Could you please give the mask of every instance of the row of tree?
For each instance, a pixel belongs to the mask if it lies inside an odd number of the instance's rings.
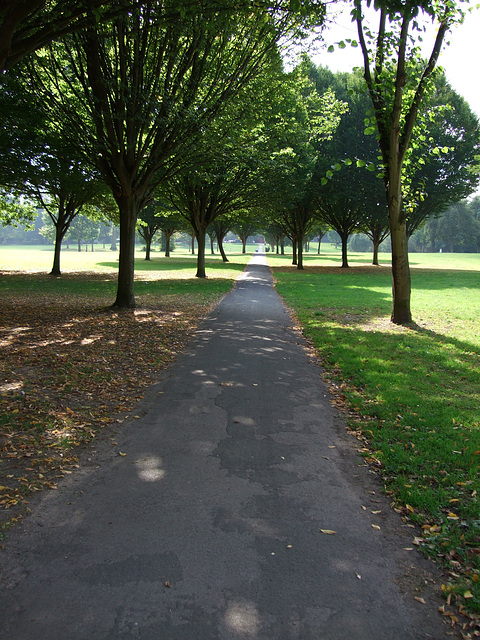
[[[332,74],[303,59],[290,74],[283,71],[279,43],[309,31],[324,20],[325,7],[317,2],[212,0],[142,1],[116,4],[90,1],[76,3],[75,17],[53,37],[42,31],[49,10],[58,19],[57,3],[50,3],[17,19],[27,21],[32,39],[29,51],[20,47],[22,29],[13,29],[10,49],[21,52],[4,58],[4,67],[12,67],[2,78],[3,133],[0,181],[6,195],[7,217],[13,193],[34,197],[47,210],[56,228],[58,250],[53,272],[60,272],[60,242],[79,211],[119,221],[120,251],[116,307],[134,307],[134,242],[139,219],[146,243],[158,217],[167,236],[187,220],[198,243],[197,277],[205,277],[205,241],[207,230],[213,228],[220,246],[227,231],[235,224],[260,225],[273,237],[288,236],[294,247],[294,259],[301,270],[304,239],[313,228],[337,230],[346,249],[347,236],[361,229],[370,235],[375,247],[389,234],[392,242],[393,322],[411,321],[407,239],[426,219],[474,190],[479,178],[474,166],[479,143],[478,121],[442,77],[433,73],[444,35],[462,12],[450,2],[401,5],[386,2],[381,5],[373,58],[361,0],[354,0],[352,17],[357,24],[365,74]],[[422,61],[407,35],[419,27],[420,12],[435,15],[440,24],[430,60]]]

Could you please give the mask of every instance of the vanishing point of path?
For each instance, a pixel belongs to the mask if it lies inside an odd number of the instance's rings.
[[[354,450],[355,442],[331,407],[318,365],[310,362],[300,338],[294,332],[262,255],[254,258],[235,287],[205,321],[191,345],[165,373],[161,382],[150,389],[136,414],[117,427],[115,443],[105,437],[94,443],[80,470],[32,504],[32,514],[10,532],[1,555],[0,636],[1,640],[402,640],[442,640],[452,636],[436,611],[438,601],[430,586],[436,579],[429,564],[410,545],[415,534],[388,506],[375,479]]]

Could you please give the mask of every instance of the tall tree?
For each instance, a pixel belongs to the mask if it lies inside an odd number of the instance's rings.
[[[370,6],[369,0],[354,0],[353,18],[356,22],[363,59],[364,74],[374,111],[374,123],[372,127],[376,129],[384,167],[384,174],[392,248],[392,281],[393,303],[391,321],[400,325],[411,322],[411,283],[408,253],[406,213],[402,203],[402,172],[406,155],[411,143],[414,126],[424,98],[429,91],[430,83],[446,34],[453,24],[462,17],[459,5],[449,0],[430,0],[402,3],[386,1],[375,5],[378,27],[375,33],[367,26],[364,15],[366,6]],[[428,60],[422,63],[415,34],[422,28],[421,19],[425,15],[434,19],[436,26],[435,39]]]
[[[412,149],[407,170],[409,187],[403,203],[407,213],[407,236],[409,237],[432,216],[439,216],[453,204],[470,196],[478,187],[480,179],[480,125],[477,116],[473,113],[468,104],[448,83],[444,74],[440,73],[434,78],[434,88],[428,102],[428,108],[423,129],[415,132],[415,136],[426,138],[423,144]]]
[[[265,166],[265,186],[267,194],[264,210],[271,210],[272,220],[293,243],[293,262],[299,269],[303,269],[303,240],[315,224],[318,208],[320,183],[316,178],[315,172],[317,164],[323,156],[326,141],[331,139],[346,108],[346,104],[338,100],[330,89],[319,92],[311,78],[316,72],[315,68],[308,58],[304,57],[294,70],[285,77],[280,94],[276,96],[269,119],[265,123],[265,135],[271,148],[270,162]]]
[[[154,236],[161,228],[161,221],[156,215],[155,206],[153,202],[149,202],[140,212],[138,218],[138,233],[145,243],[145,260],[150,262],[151,256],[151,247]]]
[[[70,0],[67,7],[64,1],[56,0],[3,0],[0,6],[0,71],[10,68],[31,52],[41,48],[48,43],[65,35],[85,27],[89,19],[89,13],[94,11],[97,20],[107,20],[135,5],[134,1],[130,2],[121,0]]]
[[[177,170],[195,141],[242,87],[262,71],[265,61],[281,36],[300,23],[298,15],[274,10],[273,15],[261,4],[253,12],[250,3],[225,0],[220,8],[215,0],[205,0],[202,9],[186,0],[173,3],[145,0],[140,6],[106,23],[96,23],[94,14],[87,28],[65,38],[62,46],[48,46],[32,63],[37,88],[44,87],[41,98],[54,117],[71,125],[72,136],[88,158],[93,158],[117,203],[120,220],[120,249],[117,294],[114,307],[134,307],[134,240],[138,213],[147,204],[156,188]],[[174,12],[178,19],[171,20]]]

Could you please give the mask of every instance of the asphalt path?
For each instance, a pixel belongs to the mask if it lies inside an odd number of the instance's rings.
[[[254,258],[236,285],[201,326],[194,340],[124,423],[116,427],[115,444],[107,435],[92,446],[80,469],[32,504],[32,513],[9,534],[1,556],[0,638],[7,640],[117,640],[411,640],[451,638],[450,631],[437,612],[439,583],[435,571],[411,544],[416,533],[391,510],[376,479],[355,450],[359,443],[345,432],[343,420],[331,406],[318,364],[312,361],[275,290],[263,255]]]

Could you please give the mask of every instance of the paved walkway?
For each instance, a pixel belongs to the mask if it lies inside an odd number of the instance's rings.
[[[58,490],[44,494],[24,523],[14,528],[0,557],[3,566],[0,605],[0,638],[11,640],[338,640],[440,640],[451,636],[436,611],[438,603],[430,589],[429,566],[416,551],[406,551],[414,534],[388,507],[373,477],[354,451],[355,440],[346,434],[340,419],[331,408],[318,366],[310,362],[272,285],[271,275],[262,256],[256,256],[234,289],[203,324],[195,340],[141,403],[139,414],[118,427],[117,445],[99,441],[80,471],[62,482]],[[426,605],[414,600],[414,594],[425,598]]]

